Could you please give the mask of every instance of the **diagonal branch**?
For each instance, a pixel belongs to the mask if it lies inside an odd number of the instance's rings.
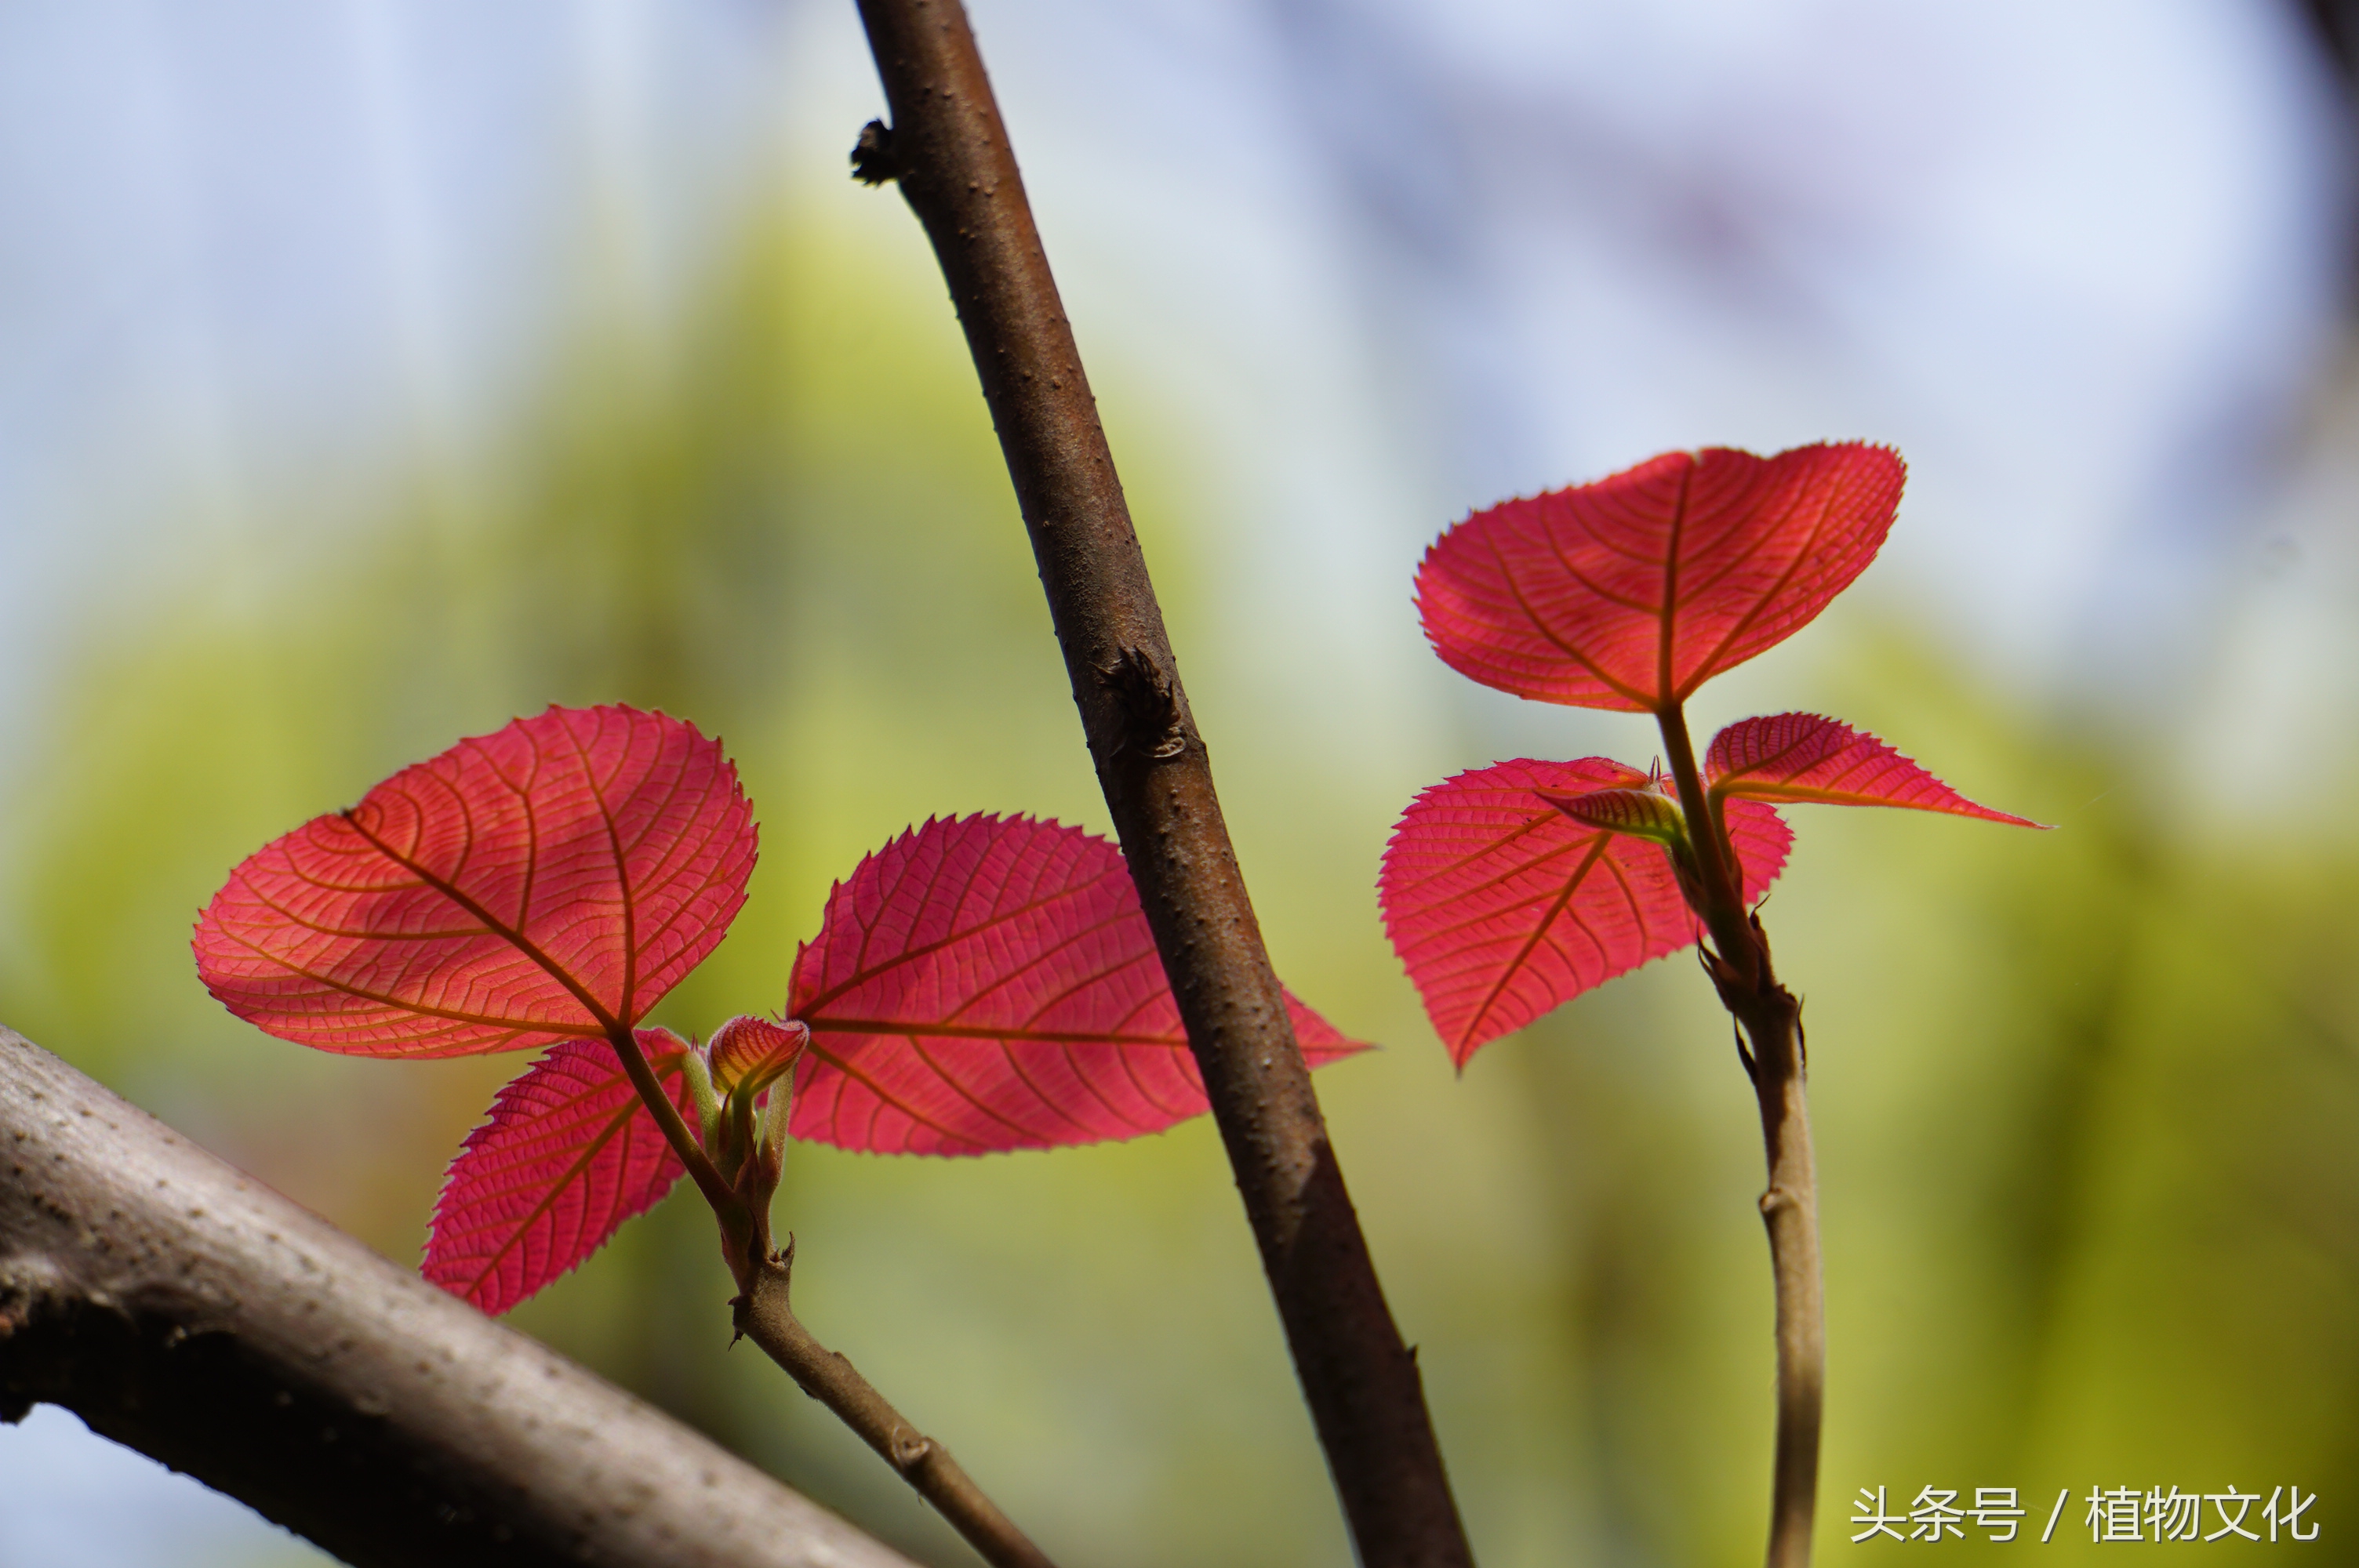
[[[875,1451],[995,1568],[1054,1568],[1047,1555],[981,1490],[943,1445],[916,1429],[840,1354],[820,1345],[790,1308],[790,1278],[795,1247],[790,1236],[786,1248],[752,1267],[733,1308],[735,1331],[753,1340],[811,1397],[821,1402]]]
[[[929,237],[963,327],[1030,538],[1093,758],[1226,1147],[1304,1390],[1363,1563],[1374,1568],[1471,1563],[1413,1360],[1390,1316],[1258,931],[1115,470],[980,56],[960,0],[859,0],[893,120],[863,132],[854,170],[872,184],[895,178]]]
[[[235,1497],[360,1568],[536,1568],[584,1563],[624,1568],[911,1568],[902,1558],[696,1433],[525,1336],[500,1325],[211,1155],[20,1036],[0,1028],[0,1419],[19,1420],[36,1400],[70,1407],[91,1427]]]

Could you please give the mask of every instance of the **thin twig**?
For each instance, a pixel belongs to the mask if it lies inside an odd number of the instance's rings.
[[[1797,999],[1777,981],[1762,923],[1741,904],[1741,873],[1723,820],[1701,783],[1681,708],[1675,702],[1658,715],[1691,844],[1696,848],[1705,923],[1718,950],[1704,953],[1705,966],[1723,1003],[1752,1044],[1738,1051],[1754,1086],[1765,1140],[1768,1185],[1758,1202],[1772,1253],[1776,1316],[1777,1411],[1767,1568],[1806,1568],[1810,1554],[1823,1400],[1825,1346],[1814,1166],[1807,1109],[1807,1075]]]
[[[1767,1568],[1805,1568],[1810,1557],[1822,1410],[1825,1353],[1821,1276],[1813,1160],[1806,1100],[1806,1081],[1796,1000],[1773,980],[1738,1015],[1754,1042],[1755,1084],[1767,1157],[1768,1183],[1759,1203],[1771,1249],[1775,1281],[1777,1362],[1777,1411]]]
[[[498,1324],[214,1157],[20,1036],[0,1028],[0,1420],[20,1420],[35,1401],[66,1406],[92,1429],[234,1497],[358,1568],[538,1568],[587,1563],[612,1568],[911,1568],[907,1561],[696,1433],[539,1344]]]
[[[1054,1568],[1049,1560],[951,1459],[947,1450],[915,1430],[842,1357],[819,1345],[790,1310],[788,1287],[794,1243],[774,1255],[767,1253],[767,1220],[723,1175],[661,1086],[628,1028],[617,1028],[609,1037],[642,1100],[703,1191],[721,1230],[723,1254],[741,1292],[732,1302],[735,1333],[753,1339],[812,1397],[819,1400],[875,1449],[995,1568]],[[769,1110],[771,1134],[781,1139],[790,1100],[782,1094]]]
[[[963,327],[1032,545],[1093,759],[1235,1174],[1307,1400],[1363,1563],[1371,1568],[1438,1568],[1472,1563],[1411,1355],[1390,1316],[1265,949],[1094,403],[963,8],[956,0],[859,0],[893,119],[862,133],[854,172],[872,184],[896,178],[930,240]]]
[[[941,1444],[915,1429],[842,1355],[821,1346],[797,1317],[789,1305],[793,1243],[790,1238],[785,1249],[763,1261],[733,1303],[736,1331],[756,1343],[810,1395],[822,1402],[899,1473],[995,1568],[1053,1568],[1048,1557],[984,1494]]]

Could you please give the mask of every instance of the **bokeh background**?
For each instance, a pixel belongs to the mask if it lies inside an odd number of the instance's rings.
[[[1464,510],[1695,444],[1897,443],[1913,477],[1885,558],[1808,632],[1703,693],[1695,721],[1810,707],[1876,730],[1980,800],[2060,825],[2042,836],[1910,814],[1797,808],[1798,850],[1765,914],[1810,1024],[1832,1344],[1821,1560],[1902,1551],[1845,1542],[1858,1488],[2017,1487],[2038,1525],[2070,1487],[2055,1554],[2090,1552],[2080,1499],[2093,1486],[2314,1493],[2325,1556],[2359,1533],[2359,357],[2352,350],[2351,114],[2338,9],[2247,0],[2009,0],[1896,8],[1868,0],[974,0],[973,12],[1125,477],[1266,934],[1290,984],[1377,1052],[1321,1076],[1335,1137],[1486,1564],[1747,1563],[1767,1514],[1771,1351],[1754,1108],[1707,987],[1683,960],[1654,965],[1450,1070],[1379,933],[1372,880],[1393,816],[1423,784],[1502,756],[1651,755],[1644,720],[1522,705],[1455,678],[1423,649],[1408,600],[1418,550]],[[406,762],[550,702],[658,704],[727,738],[762,819],[763,858],[734,935],[658,1016],[688,1031],[777,1003],[832,878],[928,814],[1025,810],[1107,828],[986,416],[921,233],[896,195],[851,184],[844,152],[882,97],[842,0],[215,0],[0,4],[0,1018],[399,1260],[414,1260],[442,1164],[517,1060],[397,1065],[303,1054],[223,1015],[194,979],[187,927],[237,859]],[[1350,1556],[1212,1129],[1200,1122],[1134,1145],[942,1163],[795,1149],[783,1197],[805,1317],[961,1458],[1065,1563],[1345,1564]],[[931,1563],[973,1561],[846,1432],[727,1337],[709,1221],[678,1197],[515,1319]],[[315,1555],[251,1515],[45,1411],[0,1433],[0,1563],[10,1568],[288,1568]]]

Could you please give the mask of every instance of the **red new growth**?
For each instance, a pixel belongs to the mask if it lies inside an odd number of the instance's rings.
[[[743,1086],[753,1091],[762,1090],[793,1065],[809,1043],[810,1030],[799,1022],[776,1022],[761,1018],[741,1016],[731,1020],[715,1032],[707,1046],[712,1076],[716,1087],[724,1092]]]
[[[1522,697],[1577,706],[1659,713],[1683,701],[1705,680],[1777,643],[1811,620],[1869,564],[1888,531],[1901,493],[1905,465],[1890,449],[1852,443],[1799,448],[1766,459],[1727,449],[1668,453],[1599,481],[1505,503],[1465,518],[1430,547],[1417,578],[1418,601],[1426,633],[1442,660],[1472,679]]]
[[[1121,850],[1107,841],[1051,821],[980,816],[929,823],[865,859],[850,881],[833,889],[820,935],[798,955],[789,1011],[813,1032],[798,1079],[793,1134],[857,1151],[956,1154],[1120,1139],[1163,1129],[1208,1108],[1193,1057]],[[1314,1066],[1362,1049],[1288,994],[1287,1001],[1305,1058]]]
[[[1598,757],[1563,763],[1522,759],[1461,775],[1423,792],[1404,814],[1386,855],[1379,882],[1387,931],[1454,1062],[1587,989],[1696,938],[1701,913],[1737,922],[1783,866],[1791,834],[1768,802],[1896,806],[2037,827],[1968,801],[1880,741],[1832,720],[1799,713],[1745,720],[1721,732],[1695,773],[1680,707],[1704,680],[1775,644],[1808,622],[1870,563],[1895,516],[1905,469],[1890,449],[1854,443],[1801,448],[1767,459],[1723,449],[1663,455],[1605,480],[1490,508],[1452,527],[1428,551],[1417,580],[1427,636],[1445,661],[1475,680],[1531,698],[1657,714],[1681,776],[1665,779]]]
[[[193,943],[203,983],[231,1011],[280,1038],[330,1051],[385,1056],[438,1056],[527,1048],[631,1026],[717,945],[742,903],[756,846],[749,808],[718,742],[663,714],[611,707],[550,710],[458,745],[378,784],[353,809],[321,816],[270,844],[238,867],[201,918]]]
[[[786,1019],[733,1018],[702,1047],[637,1022],[726,933],[755,860],[755,829],[734,769],[715,741],[668,716],[606,708],[548,710],[394,775],[349,811],[319,817],[240,865],[200,919],[193,943],[203,981],[226,1006],[276,1035],[327,1050],[426,1057],[546,1045],[548,1054],[505,1089],[451,1167],[427,1245],[426,1274],[489,1312],[504,1311],[571,1268],[687,1173],[679,1151],[694,1153],[715,1204],[767,1204],[781,1145],[778,1079],[794,1076],[793,1132],[854,1150],[961,1153],[1128,1138],[1202,1112],[1207,1105],[1151,935],[1118,848],[1081,831],[1024,817],[930,821],[871,856],[832,894],[820,935],[797,957]],[[1314,1065],[1363,1048],[1288,996],[1299,1038]],[[621,1055],[636,1042],[659,1098],[643,1100]],[[682,1145],[673,1146],[650,1108],[667,1097]]]

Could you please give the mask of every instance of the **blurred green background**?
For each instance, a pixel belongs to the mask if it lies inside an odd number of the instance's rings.
[[[167,592],[98,606],[56,650],[60,675],[0,812],[0,1017],[397,1260],[415,1260],[442,1166],[518,1059],[389,1065],[304,1054],[226,1018],[197,985],[185,944],[193,915],[241,856],[407,762],[551,702],[658,705],[725,738],[761,820],[761,864],[732,937],[656,1016],[686,1031],[781,1002],[793,950],[858,855],[929,814],[1029,812],[1107,829],[990,426],[921,236],[894,195],[788,190],[741,225],[659,333],[618,330],[617,280],[591,246],[551,354],[474,456],[394,470],[359,518],[322,528],[299,485],[256,494],[234,547],[211,549]],[[1871,591],[1699,701],[1698,730],[1745,712],[1810,707],[1875,730],[1978,800],[2060,825],[2045,835],[1908,814],[1793,808],[1799,847],[1765,914],[1788,982],[1806,996],[1825,1232],[1831,1363],[1820,1559],[1901,1550],[1845,1544],[1858,1488],[2018,1487],[2036,1533],[2060,1487],[2073,1489],[2052,1552],[2090,1552],[2081,1500],[2093,1485],[2315,1492],[2331,1557],[2359,1519],[2359,856],[2343,775],[2290,779],[2266,756],[2219,757],[2193,806],[2170,717],[2025,698]],[[1346,1030],[1386,1047],[1321,1073],[1319,1088],[1398,1320],[1419,1355],[1466,1519],[1486,1564],[1744,1563],[1757,1554],[1767,1510],[1772,1351],[1755,1108],[1709,989],[1684,958],[1652,966],[1488,1048],[1454,1077],[1380,935],[1372,881],[1391,820],[1419,786],[1500,754],[1501,720],[1434,667],[1306,718],[1321,680],[1259,617],[1322,583],[1242,584],[1254,546],[1200,452],[1217,438],[1118,345],[1092,367],[1271,949],[1288,983]],[[1132,1145],[941,1162],[793,1149],[778,1219],[798,1235],[802,1315],[960,1458],[1060,1562],[1344,1564],[1348,1550],[1212,1128],[1201,1121]],[[724,1330],[728,1284],[693,1196],[678,1195],[514,1319],[929,1563],[973,1560],[855,1440]],[[1553,755],[1653,752],[1643,721],[1544,712],[1515,718],[1519,742]]]

